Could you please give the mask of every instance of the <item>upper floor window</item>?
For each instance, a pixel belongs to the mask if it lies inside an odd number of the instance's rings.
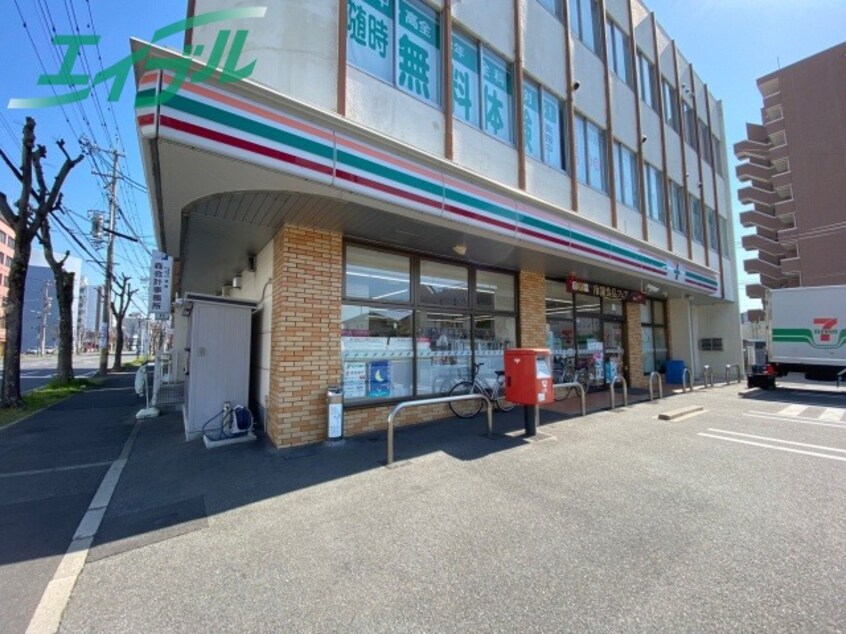
[[[562,0],[537,0],[541,5],[554,15],[558,17],[562,16],[561,11],[562,7],[561,4]]]
[[[677,89],[670,84],[666,79],[662,79],[663,103],[663,111],[664,121],[673,129],[678,133],[680,130],[680,120],[678,102],[678,94]]]
[[[715,169],[718,175],[722,176],[724,175],[723,168],[723,159],[722,148],[720,139],[715,136],[717,135],[712,135],[713,149],[713,161]]]
[[[601,56],[600,17],[599,6],[597,0],[570,0],[570,15],[571,29],[574,36],[581,41],[594,53]]]
[[[564,139],[564,121],[562,104],[556,97],[533,81],[526,78],[523,85],[523,117],[524,143],[526,154],[551,166],[563,170],[566,166],[565,154],[562,150]]]
[[[699,136],[702,159],[709,165],[713,165],[711,145],[710,143],[711,139],[710,127],[704,122],[700,120],[699,123]]]
[[[663,224],[665,223],[665,214],[663,180],[662,173],[655,167],[648,163],[644,164],[644,177],[646,200],[646,208],[648,217]]]
[[[717,251],[718,247],[717,222],[715,209],[705,206],[706,212],[709,246],[711,250]]]
[[[640,97],[648,106],[657,112],[658,110],[658,101],[656,71],[654,65],[641,51],[638,54],[639,74],[640,88]]]
[[[5,233],[1,231],[0,232],[0,244],[6,244],[7,237]]]
[[[634,152],[621,143],[615,141],[614,148],[615,178],[616,182],[617,198],[620,202],[635,209],[640,209],[639,181],[638,177],[637,158]]]
[[[606,135],[605,131],[580,115],[576,115],[574,119],[575,127],[574,134],[576,146],[576,163],[577,177],[579,181],[606,193],[608,184],[607,173],[608,173]]]
[[[607,19],[607,35],[609,64],[611,68],[623,82],[630,86],[634,86],[634,77],[629,36],[613,20]]]
[[[684,192],[682,186],[670,179],[669,184],[670,199],[669,203],[672,228],[676,231],[686,236],[688,235],[687,222],[687,218],[685,208]]]
[[[453,100],[454,116],[475,127],[480,127],[486,132],[509,143],[513,142],[513,79],[512,66],[496,54],[463,34],[454,31],[452,45],[453,67]]]
[[[719,217],[720,239],[722,257],[729,259],[731,259],[731,250],[729,249],[728,234],[728,226],[727,219],[721,216]]]
[[[374,76],[390,83],[424,101],[437,106],[441,105],[441,89],[442,83],[440,17],[438,13],[418,0],[348,0],[347,40],[348,60],[354,66]]]
[[[692,232],[692,237],[694,241],[700,244],[704,243],[702,210],[700,200],[691,194],[689,198],[690,203]]]
[[[697,118],[693,106],[685,100],[682,100],[683,116],[683,131],[685,140],[688,145],[695,150],[697,149]]]

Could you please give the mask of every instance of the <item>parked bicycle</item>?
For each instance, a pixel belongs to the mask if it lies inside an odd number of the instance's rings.
[[[514,408],[515,404],[505,399],[505,386],[504,371],[495,371],[496,379],[491,386],[490,382],[479,377],[479,370],[485,363],[476,363],[474,367],[472,380],[467,380],[457,383],[449,392],[450,396],[455,396],[473,394],[484,394],[501,411],[508,412]],[[463,418],[471,418],[480,412],[485,403],[480,399],[449,402],[449,407],[456,416]]]
[[[586,395],[589,392],[591,384],[590,375],[590,367],[586,366],[577,369],[574,362],[567,363],[557,356],[553,362],[553,384],[574,383],[580,383]],[[566,388],[559,388],[554,391],[554,401],[561,401],[573,395],[578,395],[578,389],[574,387]]]

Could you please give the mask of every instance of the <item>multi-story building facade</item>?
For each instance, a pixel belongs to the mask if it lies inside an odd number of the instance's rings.
[[[765,298],[766,289],[790,287],[846,284],[846,218],[844,214],[843,185],[846,168],[846,75],[843,70],[846,47],[844,43],[757,79],[757,86],[763,98],[762,124],[747,124],[747,138],[734,145],[735,155],[744,162],[737,167],[737,177],[748,184],[738,191],[739,202],[753,206],[739,214],[742,226],[755,228],[755,233],[741,238],[746,250],[757,251],[757,257],[744,261],[745,271],[760,275],[760,283],[746,286],[749,298]]]
[[[14,252],[14,241],[12,228],[0,217],[0,357],[5,355],[6,342],[5,311],[6,298],[8,294],[10,265]]]
[[[30,263],[27,272],[23,311],[22,332],[22,351],[36,351],[40,353],[44,349],[56,349],[58,345],[59,312],[56,295],[54,275],[41,249],[32,249]],[[75,276],[74,300],[72,306],[74,331],[78,323],[79,291],[82,265],[82,259],[70,255],[64,262],[65,270],[73,272]],[[74,342],[77,334],[74,332]]]
[[[98,339],[99,325],[102,313],[102,301],[103,287],[90,284],[87,279],[83,277],[80,284],[79,301],[79,311],[77,325],[77,350],[84,352],[92,352],[98,350]]]
[[[206,47],[188,70],[203,79],[192,83],[166,70],[187,63],[170,50],[149,48],[157,63],[137,62],[138,96],[163,96],[138,106],[137,117],[159,248],[176,258],[175,292],[226,293],[260,301],[253,329],[253,403],[277,447],[313,442],[326,437],[326,388],[343,378],[347,434],[382,428],[395,402],[441,394],[479,362],[487,376],[502,367],[503,350],[512,346],[552,348],[557,363],[587,370],[598,387],[620,373],[638,387],[671,356],[694,369],[741,361],[739,324],[722,106],[641,0],[314,0],[307,2],[268,1],[266,15],[205,25],[188,32],[185,45]],[[241,58],[250,76],[239,81],[201,70],[220,29],[245,30]],[[198,15],[235,6],[223,0],[190,1],[189,14]],[[185,347],[186,326],[179,310],[175,318],[176,348]],[[421,407],[406,420],[435,417],[446,410]]]

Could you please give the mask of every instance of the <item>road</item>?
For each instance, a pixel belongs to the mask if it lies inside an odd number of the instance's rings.
[[[57,355],[40,356],[32,355],[21,355],[21,389],[24,393],[47,384],[56,374]],[[99,353],[87,353],[73,356],[73,365],[76,377],[82,377],[89,376],[95,373],[99,366]],[[131,354],[130,356],[124,355],[125,360],[130,360],[135,357]]]

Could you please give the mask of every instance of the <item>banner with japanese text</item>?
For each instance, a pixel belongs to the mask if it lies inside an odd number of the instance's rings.
[[[399,0],[398,49],[396,75],[398,85],[404,90],[436,105],[441,103],[441,84],[440,29],[437,15],[434,11],[423,6],[414,4],[406,0]]]
[[[561,152],[561,138],[560,107],[558,99],[543,90],[542,99],[543,121],[543,153],[544,161],[551,166],[559,168],[563,167]]]
[[[490,134],[510,143],[512,139],[512,79],[510,69],[506,63],[491,52],[485,49],[483,53],[483,86],[484,122],[483,129]]]
[[[347,36],[349,62],[368,73],[390,82],[393,82],[394,20],[394,0],[349,0],[348,5]]]
[[[162,252],[156,251],[153,255],[151,267],[149,300],[148,309],[156,319],[169,319],[171,310],[171,283],[173,264],[173,258]]]
[[[454,115],[458,118],[475,127],[480,127],[480,107],[479,87],[480,83],[479,70],[478,50],[475,43],[454,32],[452,46],[453,72],[453,95]]]
[[[538,86],[532,82],[525,80],[523,88],[524,130],[524,138],[525,150],[527,154],[537,159],[541,159],[540,109],[538,89]]]

